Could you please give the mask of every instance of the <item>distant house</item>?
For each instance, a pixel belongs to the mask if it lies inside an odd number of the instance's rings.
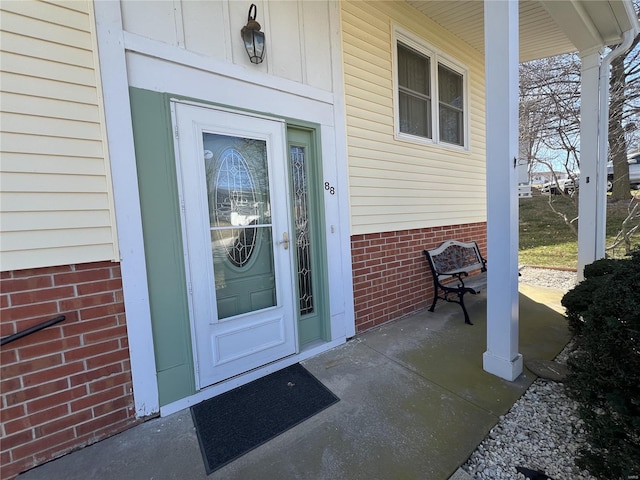
[[[341,344],[357,333],[425,307],[432,283],[421,252],[449,238],[477,241],[490,260],[488,349],[484,359],[485,369],[510,380],[518,376],[522,367],[517,344],[517,249],[513,211],[517,206],[517,115],[512,117],[518,62],[575,50],[583,52],[585,86],[591,89],[602,59],[600,48],[621,42],[639,28],[629,1],[535,2],[466,2],[262,1],[254,9],[245,1],[49,2],[27,1],[0,4],[2,90],[1,325],[3,338],[62,314],[67,320],[2,347],[2,467],[3,479],[155,416],[169,414]],[[254,13],[265,34],[266,53],[262,63],[251,63],[240,33],[248,14]],[[586,145],[586,168],[599,168],[595,147]],[[599,119],[594,113],[583,122],[586,129]]]

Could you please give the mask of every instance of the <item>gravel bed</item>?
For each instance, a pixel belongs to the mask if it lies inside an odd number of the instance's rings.
[[[554,288],[566,291],[570,290],[576,284],[577,276],[575,271],[545,269],[532,267],[521,267],[519,271],[521,275],[519,281],[526,284]]]
[[[525,479],[526,477],[516,471],[516,467],[523,467],[542,472],[556,480],[596,480],[592,476],[576,467],[574,462],[577,451],[585,442],[583,424],[577,413],[577,405],[565,395],[563,384],[538,378],[505,416],[500,417],[499,423],[495,426],[462,467],[473,479]],[[520,281],[534,285],[569,290],[575,283],[577,277],[575,272],[522,267]],[[562,362],[566,361],[567,348],[555,360]]]

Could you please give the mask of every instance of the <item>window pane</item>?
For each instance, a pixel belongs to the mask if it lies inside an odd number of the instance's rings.
[[[440,64],[438,65],[439,97],[440,102],[462,109],[463,107],[463,77],[458,73]]]
[[[430,80],[429,76],[430,68],[430,59],[398,43],[398,76],[400,85],[415,92],[428,96],[430,95]]]
[[[430,74],[430,59],[410,48],[398,43],[398,69],[399,95],[399,128],[400,132],[432,139],[432,121]]]
[[[237,137],[203,132],[204,160],[209,212],[211,247],[218,318],[222,320],[233,316],[275,306],[277,301],[276,276],[273,249],[268,175],[267,144],[265,140]]]
[[[439,63],[438,68],[439,109],[440,131],[440,140],[444,142],[463,145],[463,133],[464,129],[463,118],[464,99],[463,88],[463,76],[456,72],[440,64]]]
[[[463,129],[463,117],[462,112],[454,109],[447,108],[441,104],[440,107],[440,114],[439,118],[440,122],[440,141],[458,145],[463,145],[463,139],[462,135]]]
[[[432,137],[431,130],[431,102],[402,92],[399,93],[399,109],[400,131],[404,133],[430,138]]]

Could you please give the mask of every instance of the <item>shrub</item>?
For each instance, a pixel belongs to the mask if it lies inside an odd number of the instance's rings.
[[[584,269],[585,279],[563,297],[562,303],[566,308],[569,325],[575,339],[574,349],[568,361],[569,373],[566,383],[567,394],[578,403],[579,414],[584,422],[588,445],[580,450],[577,462],[578,466],[587,469],[595,476],[608,479],[635,478],[640,474],[640,250],[635,250],[629,258],[615,260],[609,259],[598,260]]]

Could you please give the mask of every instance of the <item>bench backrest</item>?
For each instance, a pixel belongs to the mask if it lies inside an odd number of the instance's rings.
[[[440,275],[450,275],[462,272],[470,272],[476,270],[486,271],[486,261],[482,256],[476,242],[461,242],[453,240],[447,240],[435,249],[424,251],[435,274]]]

